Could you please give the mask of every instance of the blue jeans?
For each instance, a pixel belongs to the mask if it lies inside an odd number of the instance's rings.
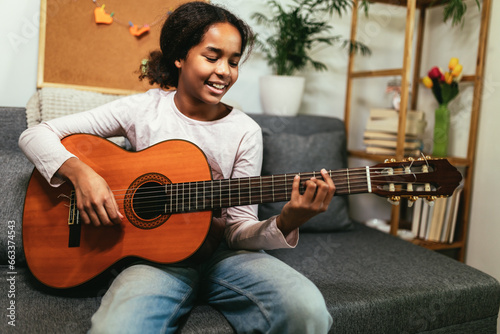
[[[221,246],[207,262],[197,266],[154,265],[138,264],[127,268],[117,277],[103,298],[100,307],[92,318],[91,333],[173,333],[179,328],[179,319],[190,312],[196,301],[201,299],[220,311],[238,333],[327,333],[332,324],[332,319],[326,308],[324,298],[314,284],[302,275],[287,265],[264,252],[238,251]]]

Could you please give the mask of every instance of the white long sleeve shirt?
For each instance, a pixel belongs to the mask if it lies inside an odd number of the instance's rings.
[[[49,121],[28,129],[20,136],[19,145],[29,159],[52,186],[58,186],[64,182],[56,173],[63,163],[74,155],[67,151],[60,141],[63,137],[76,133],[94,134],[106,138],[116,136],[125,136],[130,142],[133,148],[138,151],[165,140],[174,139],[182,139],[192,142],[202,149],[208,159],[214,179],[240,178],[260,175],[262,160],[262,135],[259,125],[240,110],[234,109],[225,117],[214,121],[198,121],[187,117],[179,111],[174,102],[175,92],[169,92],[158,89],[152,89],[145,93],[126,97],[85,112],[67,116]],[[257,205],[227,208],[225,236],[230,247],[244,249],[270,249],[295,247],[298,241],[298,230],[293,231],[285,238],[276,225],[276,217],[260,222],[257,217]]]

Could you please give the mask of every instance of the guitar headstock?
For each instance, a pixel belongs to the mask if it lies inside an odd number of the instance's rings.
[[[425,158],[415,159],[410,158],[403,161],[396,161],[392,160],[370,167],[370,173],[372,192],[380,196],[387,197],[392,202],[399,202],[399,198],[408,198],[412,203],[421,196],[431,201],[439,197],[444,197],[451,196],[462,180],[462,174],[446,159],[430,159]]]

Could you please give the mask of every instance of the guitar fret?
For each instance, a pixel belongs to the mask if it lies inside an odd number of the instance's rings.
[[[171,185],[167,184],[165,186],[165,193],[167,196],[168,202],[169,200],[171,204],[171,194],[169,190],[170,186]],[[167,205],[167,201],[165,204],[164,210],[165,212],[163,213],[167,214],[169,211]]]
[[[275,202],[274,180],[274,175],[271,175],[271,181],[270,190],[270,194],[268,200],[269,201]]]
[[[285,201],[288,201],[288,190],[287,185],[288,187],[288,181],[285,173]]]
[[[348,193],[351,194],[350,180],[349,173],[349,169],[346,169],[346,176],[348,189]]]
[[[240,180],[242,179],[238,178],[238,198],[239,196],[238,201],[239,205],[241,205],[241,185]]]
[[[260,190],[260,203],[263,203],[263,199],[262,184],[262,178],[263,177],[259,178],[260,184],[260,188],[259,186]]]
[[[231,179],[228,179],[227,182],[227,191],[229,195],[228,207],[229,206],[231,206]]]
[[[192,202],[191,209],[194,205],[194,211],[197,211],[198,201],[199,200],[198,195],[198,187],[199,183],[198,182],[194,182],[194,186],[195,188],[194,192],[194,196],[192,200]]]
[[[195,186],[196,184],[195,191],[195,210],[199,209],[198,208],[198,184],[196,181]]]
[[[182,206],[181,210],[184,211],[185,209],[185,198],[184,183],[182,183]]]
[[[169,188],[170,188],[170,212],[173,212],[173,187],[171,184]]]
[[[366,166],[366,172],[367,180],[368,192],[371,193],[372,191],[371,185],[370,172],[369,166]]]
[[[179,210],[179,184],[176,184],[176,212],[180,211]]]
[[[249,203],[250,205],[252,201],[251,188],[251,177],[249,177],[248,180],[249,185],[248,186],[248,193],[249,199]]]
[[[191,183],[188,183],[188,211],[191,211]]]
[[[219,195],[220,199],[220,206],[222,209],[222,180],[219,180],[219,187],[220,197]]]

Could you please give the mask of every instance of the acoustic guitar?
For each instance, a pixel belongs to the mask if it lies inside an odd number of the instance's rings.
[[[36,169],[31,176],[26,195],[23,220],[23,240],[26,259],[30,270],[39,281],[48,286],[56,288],[68,288],[80,285],[91,280],[120,260],[131,257],[158,263],[177,263],[190,258],[206,244],[211,226],[213,212],[226,207],[273,202],[286,201],[290,199],[292,181],[296,173],[222,180],[212,180],[211,171],[205,155],[198,147],[188,141],[178,140],[165,141],[138,152],[129,152],[104,139],[92,135],[78,134],[64,138],[62,142],[64,146],[103,177],[114,192],[120,212],[124,213],[125,219],[121,225],[99,228],[81,223],[74,190],[69,181],[57,188],[51,187]],[[403,196],[414,202],[419,196],[431,199],[451,195],[462,179],[461,173],[445,159],[419,159],[400,162],[387,162],[368,167],[328,171],[336,186],[336,195],[371,193],[397,201]],[[313,177],[321,178],[320,172],[299,173],[304,181]]]

